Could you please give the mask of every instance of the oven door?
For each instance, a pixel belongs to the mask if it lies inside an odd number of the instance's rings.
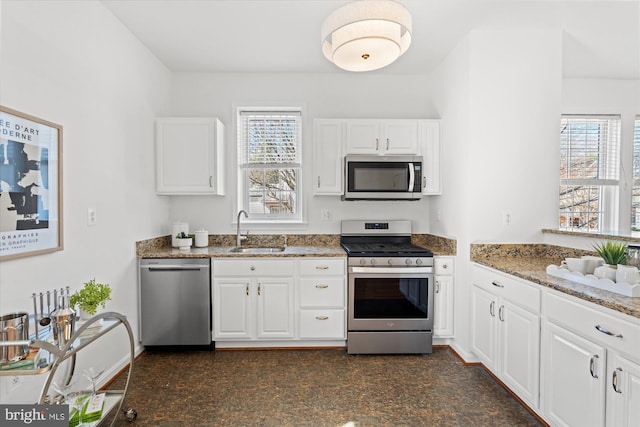
[[[433,327],[433,273],[431,267],[422,267],[410,268],[350,267],[348,276],[349,282],[349,302],[348,331],[431,331]]]

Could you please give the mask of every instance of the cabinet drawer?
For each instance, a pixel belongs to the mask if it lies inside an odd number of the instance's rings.
[[[449,257],[434,257],[434,273],[437,275],[454,275],[454,262],[453,258]]]
[[[345,339],[345,310],[300,310],[300,338],[333,339]]]
[[[338,259],[334,258],[326,258],[322,259],[299,260],[300,276],[311,275],[316,276],[320,275],[324,276],[329,275],[338,275],[343,276],[346,274],[345,265],[345,259],[343,258]]]
[[[301,278],[299,282],[300,292],[300,307],[335,307],[344,308],[345,304],[345,278],[327,277],[309,278]]]
[[[536,314],[540,314],[541,296],[540,289],[534,285],[494,270],[474,265],[472,273],[473,279],[473,283],[497,296],[505,298],[514,303]]]
[[[294,272],[294,260],[259,259],[253,258],[252,259],[234,260],[213,260],[213,273],[214,277],[221,276],[276,276],[293,276]]]
[[[573,301],[566,297],[552,292],[546,292],[544,306],[547,319],[557,324],[573,331],[590,340],[603,344],[609,349],[613,349],[637,358],[640,353],[640,326],[590,307],[583,303]]]

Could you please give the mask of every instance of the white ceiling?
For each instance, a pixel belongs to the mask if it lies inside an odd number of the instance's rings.
[[[171,70],[195,72],[297,72],[321,73],[344,72],[325,60],[321,52],[320,29],[322,22],[332,11],[350,1],[346,0],[102,0],[103,4]],[[640,78],[640,0],[581,0],[405,0],[400,2],[408,8],[413,18],[413,42],[407,53],[392,65],[374,72],[400,74],[427,74],[473,29],[540,28],[560,29],[564,31],[563,74],[570,77]]]

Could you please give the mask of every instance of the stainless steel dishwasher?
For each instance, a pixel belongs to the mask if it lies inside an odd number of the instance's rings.
[[[183,259],[143,259],[139,261],[140,273],[139,284],[140,342],[146,346],[209,346],[213,348],[211,330],[212,322],[211,311],[210,260],[197,258]]]

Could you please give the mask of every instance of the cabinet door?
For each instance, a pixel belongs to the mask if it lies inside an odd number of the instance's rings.
[[[453,305],[454,285],[453,276],[438,276],[434,279],[435,283],[434,298],[434,337],[452,337],[454,333],[453,324]]]
[[[380,133],[379,128],[379,120],[371,120],[364,119],[360,120],[345,120],[345,130],[346,134],[345,138],[346,154],[379,154],[381,149]]]
[[[313,157],[313,169],[314,173],[313,192],[314,195],[343,195],[343,121],[330,119],[315,119],[314,124]]]
[[[500,377],[516,394],[534,408],[539,408],[539,378],[540,344],[540,317],[527,311],[503,299],[498,312],[501,351],[500,364]]]
[[[607,364],[608,365],[607,390],[607,405],[606,409],[607,417],[607,426],[614,427],[625,427],[640,426],[640,365],[629,360],[621,356],[614,352],[609,352]]]
[[[156,190],[158,194],[209,194],[224,195],[223,150],[224,145],[223,136],[223,126],[217,119],[203,118],[163,118],[156,121]]]
[[[220,339],[231,338],[252,338],[253,307],[251,295],[251,283],[249,278],[216,278],[213,282],[213,288],[214,338]]]
[[[491,371],[496,372],[497,354],[497,338],[496,323],[498,307],[496,297],[490,293],[473,284],[471,305],[472,311],[472,350],[483,362]]]
[[[385,154],[418,154],[419,150],[418,145],[418,120],[386,120],[381,122],[381,131],[380,150]]]
[[[440,165],[441,161],[440,142],[440,120],[421,120],[419,126],[419,137],[420,153],[423,158],[423,173],[422,193],[425,195],[437,195],[442,194],[441,181],[441,170]]]
[[[294,335],[294,330],[293,323],[294,319],[293,290],[293,279],[289,278],[261,278],[256,281],[257,307],[257,337],[269,339],[292,338]]]
[[[552,425],[574,427],[603,426],[605,421],[605,394],[606,354],[604,348],[551,323],[546,321],[543,340],[543,364],[541,377],[543,382],[543,412]]]

